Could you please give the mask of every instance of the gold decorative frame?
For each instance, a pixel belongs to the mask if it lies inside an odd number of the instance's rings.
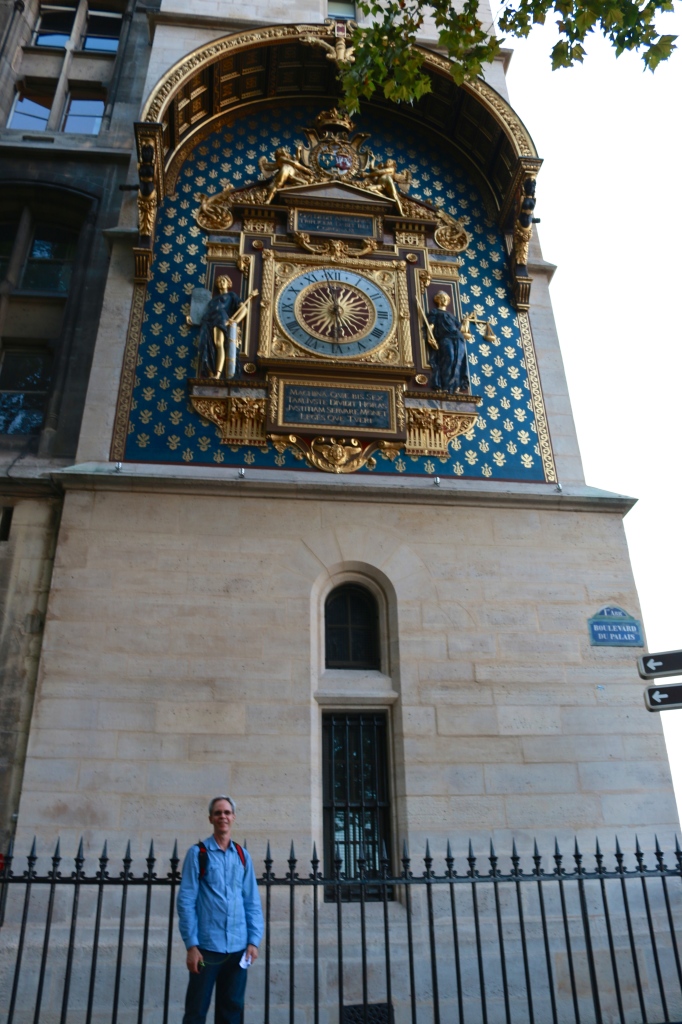
[[[115,416],[110,457],[112,461],[120,461],[124,459],[133,391],[135,384],[138,354],[147,290],[147,283],[136,279],[134,284],[120,380],[119,393]]]
[[[321,379],[285,374],[268,375],[269,390],[268,429],[279,432],[296,431],[307,434],[320,430],[333,433],[351,433],[355,436],[398,439],[398,434],[405,438],[406,416],[404,401],[404,386],[398,383],[378,381],[373,378],[335,378]],[[300,423],[286,422],[284,418],[285,391],[288,384],[321,389],[333,388],[361,390],[367,392],[383,392],[389,395],[390,428],[365,428],[351,425],[337,426],[327,423]]]
[[[551,483],[556,483],[558,479],[553,453],[547,417],[530,322],[529,314],[524,311],[518,313],[518,321],[523,348],[524,358],[529,384],[539,446],[546,482]]]
[[[332,255],[326,256],[265,250],[263,254],[260,312],[259,358],[270,362],[282,360],[305,360],[309,365],[351,368],[377,364],[397,369],[414,367],[409,326],[410,317],[405,261],[342,257]],[[276,308],[279,295],[291,276],[308,268],[319,267],[328,263],[372,277],[381,273],[389,275],[392,280],[390,285],[384,280],[377,283],[389,297],[394,307],[395,317],[393,329],[383,343],[367,355],[343,359],[314,353],[300,347],[287,336],[279,321]]]

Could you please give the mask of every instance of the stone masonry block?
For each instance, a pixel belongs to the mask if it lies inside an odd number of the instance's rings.
[[[561,733],[561,714],[559,708],[542,706],[502,706],[497,708],[497,715],[499,723],[499,731],[501,735],[546,734]]]
[[[557,793],[574,793],[578,791],[578,773],[575,765],[543,763],[530,765],[487,765],[484,770],[485,778],[485,792],[492,794]]]
[[[402,706],[402,713],[403,731],[404,735],[425,736],[430,736],[435,734],[436,730],[436,722],[435,709],[432,707],[408,707]]]
[[[499,731],[496,710],[491,707],[462,707],[441,707],[437,709],[437,718],[438,734],[445,736],[497,735]]]
[[[177,733],[181,734],[208,733],[219,727],[224,734],[239,734],[245,732],[246,712],[244,706],[217,702],[200,702],[195,703],[156,704],[155,729],[160,732]]]

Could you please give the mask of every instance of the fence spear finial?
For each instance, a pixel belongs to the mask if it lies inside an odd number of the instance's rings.
[[[81,835],[77,852],[75,859],[76,877],[82,874],[82,870],[84,862],[84,856],[83,839]]]

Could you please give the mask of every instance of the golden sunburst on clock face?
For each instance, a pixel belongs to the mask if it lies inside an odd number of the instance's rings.
[[[374,307],[367,296],[357,288],[345,283],[324,281],[309,285],[298,297],[296,303],[296,317],[312,336],[325,341],[333,340],[341,344],[353,342],[371,332],[375,319]]]
[[[288,279],[279,294],[276,303],[277,316],[283,332],[300,347],[318,356],[347,360],[365,357],[384,343],[392,334],[396,318],[393,303],[382,287],[364,273],[346,268],[329,266],[312,268]]]

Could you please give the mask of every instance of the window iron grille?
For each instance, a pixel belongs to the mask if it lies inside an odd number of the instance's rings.
[[[328,876],[338,869],[345,878],[379,878],[389,869],[388,854],[390,847],[390,814],[387,761],[387,723],[385,713],[335,713],[323,715],[323,800],[325,867]],[[376,897],[370,888],[366,894],[368,898]]]

